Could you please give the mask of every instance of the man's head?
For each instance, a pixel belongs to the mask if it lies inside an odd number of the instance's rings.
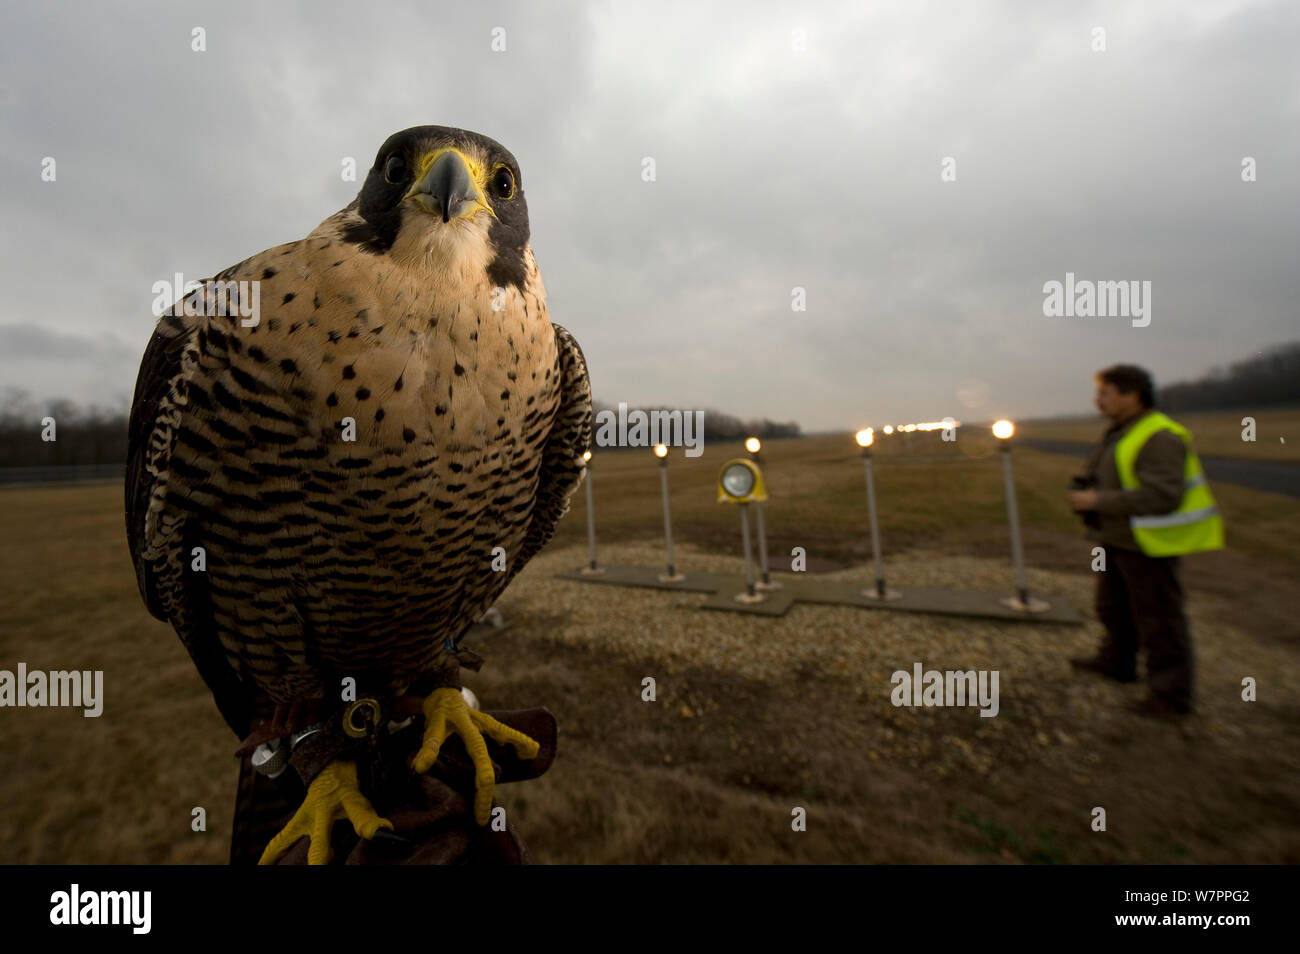
[[[1154,388],[1150,374],[1142,368],[1132,365],[1118,364],[1099,371],[1095,377],[1097,388],[1095,403],[1101,413],[1116,423],[1125,421],[1144,410],[1154,406]]]

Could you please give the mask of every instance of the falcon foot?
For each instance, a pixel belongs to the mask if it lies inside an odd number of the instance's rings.
[[[541,748],[537,741],[482,712],[469,708],[459,689],[443,688],[435,691],[425,699],[422,706],[425,722],[422,745],[414,757],[411,767],[418,773],[427,772],[437,760],[440,749],[452,730],[460,737],[474,765],[475,773],[474,815],[477,825],[484,826],[489,822],[496,777],[484,738],[485,734],[498,743],[511,745],[522,759],[534,759]]]
[[[326,865],[332,860],[331,832],[334,822],[346,819],[352,824],[357,835],[366,840],[374,839],[381,830],[393,830],[393,824],[376,813],[370,802],[360,791],[356,766],[354,762],[336,761],[326,766],[310,785],[305,800],[282,831],[271,840],[262,854],[259,865],[273,864],[305,835],[309,840],[308,865]]]

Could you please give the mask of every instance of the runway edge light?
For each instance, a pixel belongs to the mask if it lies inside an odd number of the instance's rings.
[[[767,501],[768,497],[761,471],[754,461],[738,458],[727,462],[719,472],[717,502],[742,503]]]

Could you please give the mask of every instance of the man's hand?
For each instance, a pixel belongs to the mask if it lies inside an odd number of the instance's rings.
[[[1095,509],[1099,498],[1098,492],[1094,490],[1077,490],[1071,492],[1069,496],[1072,508],[1077,512],[1089,511]]]

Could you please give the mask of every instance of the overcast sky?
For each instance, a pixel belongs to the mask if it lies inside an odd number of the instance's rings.
[[[0,383],[45,396],[126,405],[152,324],[153,284],[178,272],[196,281],[265,248],[300,238],[353,198],[361,183],[341,181],[341,160],[354,156],[363,176],[387,135],[420,123],[466,127],[499,140],[518,157],[552,316],[583,344],[598,399],[672,405],[799,421],[808,430],[956,416],[967,420],[1089,411],[1093,370],[1122,359],[1147,365],[1160,383],[1190,377],[1300,336],[1300,67],[1300,4],[1286,2],[710,4],[424,3],[7,4],[0,27],[3,236],[0,240]],[[1121,318],[1045,318],[1043,285],[1073,272],[1078,279],[1151,281],[1151,324]],[[806,288],[807,311],[792,311],[794,287]],[[1257,182],[1242,182],[1243,158],[1255,159]],[[45,156],[56,159],[56,182],[41,181]],[[191,50],[193,28],[206,30],[206,52]],[[494,27],[505,28],[505,52],[492,50]],[[944,158],[955,159],[955,181],[942,180]],[[643,181],[644,158],[654,158],[655,181]]]

